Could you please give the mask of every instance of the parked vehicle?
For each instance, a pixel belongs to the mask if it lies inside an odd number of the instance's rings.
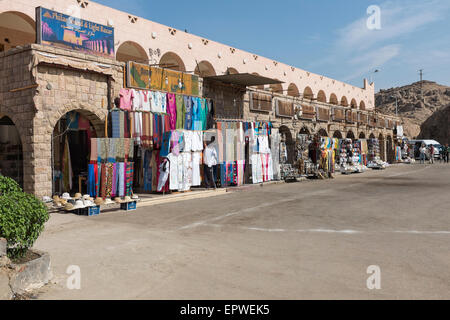
[[[441,144],[435,140],[427,140],[423,139],[425,140],[410,140],[409,142],[414,145],[414,155],[416,159],[420,159],[420,153],[419,149],[423,143],[428,149],[432,144],[434,148],[434,152],[433,157],[437,159],[441,158],[440,157]],[[426,154],[427,160],[429,160],[430,156],[429,154]]]

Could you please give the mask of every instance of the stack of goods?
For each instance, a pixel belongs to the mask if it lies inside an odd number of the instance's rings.
[[[118,197],[133,196],[133,173],[134,165],[133,161],[134,153],[134,144],[133,139],[125,138],[91,138],[91,152],[90,161],[88,167],[88,191],[91,197],[101,197],[102,199]]]
[[[297,158],[299,171],[301,175],[315,175],[316,167],[312,161],[309,157],[309,147],[312,142],[312,136],[304,134],[299,134],[297,138]]]
[[[368,149],[368,161],[373,161],[379,159],[380,159],[380,151],[379,140],[377,139],[369,139],[368,141],[367,139]]]
[[[369,139],[368,141],[367,139],[368,145],[368,159],[367,166],[368,168],[377,169],[384,169],[387,167],[387,163],[381,160],[380,155],[380,149],[379,140],[377,139]]]
[[[362,145],[363,145],[362,140],[357,140],[353,142],[353,150],[352,164],[352,168],[354,173],[361,173],[367,170],[367,168],[363,162],[364,160],[362,152],[363,152]],[[366,148],[366,143],[365,146]]]
[[[160,149],[145,150],[143,161],[143,182],[144,191],[151,192],[188,191],[191,187],[200,186],[202,181],[201,176],[201,171],[203,143],[203,131],[178,130],[167,131],[163,136]]]
[[[339,148],[340,151],[339,156],[339,163],[341,168],[340,170],[342,174],[347,174],[355,172],[355,169],[353,165],[353,161],[354,157],[353,152],[353,147],[352,140],[350,139],[341,139],[343,140],[339,140],[340,147]]]

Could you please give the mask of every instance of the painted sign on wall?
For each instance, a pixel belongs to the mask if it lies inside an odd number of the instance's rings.
[[[44,8],[38,7],[36,10],[37,32],[37,43],[41,44],[50,45],[62,48],[75,50],[90,54],[107,57],[115,59],[114,38],[114,28],[84,20]]]
[[[127,86],[130,88],[135,88],[153,90],[169,92],[195,96],[199,96],[199,85],[198,76],[161,68],[151,67],[151,66],[130,61],[127,65]]]

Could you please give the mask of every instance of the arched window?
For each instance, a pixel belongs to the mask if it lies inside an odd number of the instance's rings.
[[[330,96],[329,103],[334,105],[338,105],[338,99],[336,95],[337,94],[332,93]]]
[[[340,105],[346,107],[348,106],[348,100],[344,95],[341,99]]]
[[[36,31],[35,22],[32,18],[27,15],[20,12],[12,11],[8,11],[6,12],[0,13],[0,51],[6,51],[17,46],[21,46],[32,43],[36,42]]]
[[[291,96],[295,97],[299,97],[300,95],[298,88],[294,83],[290,83],[292,84],[289,84],[288,89],[288,95]]]
[[[138,44],[134,42],[130,41],[125,41],[127,42],[122,43],[119,47],[116,54],[116,60],[123,62],[133,61],[141,63],[148,63],[148,57],[144,49]]]
[[[355,99],[352,99],[351,102],[351,108],[352,108],[356,109],[357,107],[357,103]]]
[[[269,88],[270,88],[270,92],[271,91],[274,93],[283,94],[283,88],[281,84],[271,84]],[[277,78],[276,80],[278,80]]]
[[[177,71],[185,72],[186,70],[185,65],[183,61],[180,56],[173,52],[166,52],[161,58],[159,63],[161,68],[169,69]]]
[[[303,92],[303,96],[305,99],[309,99],[312,100],[314,96],[312,89],[310,87],[306,87]]]
[[[239,73],[237,69],[230,67],[228,69],[227,67],[226,74],[237,74]]]
[[[363,100],[362,102],[361,100],[359,109],[362,110],[366,110],[365,104]]]
[[[320,90],[317,95],[317,101],[325,103],[327,102],[327,100],[325,92],[322,90]]]
[[[209,62],[205,60],[204,60],[200,62],[199,62],[196,67],[194,73],[199,76],[202,77],[215,76],[216,74],[215,70],[212,64]]]

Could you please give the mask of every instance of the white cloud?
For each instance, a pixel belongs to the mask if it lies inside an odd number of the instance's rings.
[[[366,77],[376,69],[381,69],[387,64],[396,58],[408,63],[407,59],[420,55],[424,52],[411,52],[411,49],[418,46],[417,41],[430,42],[429,39],[414,39],[417,32],[444,19],[448,19],[448,13],[450,9],[450,0],[427,0],[421,1],[397,0],[395,1],[387,1],[381,4],[381,30],[369,30],[366,23],[369,16],[364,13],[362,17],[335,32],[336,36],[331,47],[330,54],[324,59],[316,61],[309,66],[312,67],[340,65],[339,72],[343,81],[352,81],[362,77]],[[437,57],[436,61],[446,60],[446,51],[448,45],[437,47],[428,57]],[[408,37],[412,37],[414,43]]]
[[[450,7],[450,1],[446,0],[430,0],[417,3],[412,1],[404,2],[386,2],[380,5],[381,11],[381,30],[369,30],[366,25],[368,16],[365,16],[337,31],[336,47],[342,50],[350,50],[355,51],[366,50],[375,45],[394,39],[414,33],[420,28],[445,18],[445,13]]]
[[[373,71],[399,55],[401,51],[401,46],[398,44],[394,44],[385,46],[375,51],[370,51],[356,57],[348,61],[349,65],[351,65],[354,72],[344,78],[344,81],[348,81],[357,78],[366,76],[369,71]]]

